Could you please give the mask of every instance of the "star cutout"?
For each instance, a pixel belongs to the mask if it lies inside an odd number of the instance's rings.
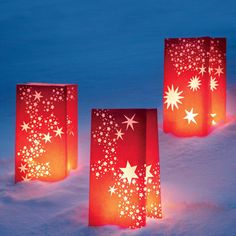
[[[121,178],[121,179],[125,179],[125,178],[127,179],[129,184],[131,184],[132,179],[134,178],[138,178],[138,177],[135,173],[135,171],[137,167],[138,166],[135,166],[131,167],[130,162],[129,164],[128,160],[125,168],[120,168],[123,173],[122,177]]]
[[[41,139],[45,140],[45,143],[50,142],[51,142],[52,135],[51,137],[49,133],[48,134],[44,134],[44,137]]]
[[[135,116],[135,114],[131,117],[133,118],[128,118],[128,117],[124,115],[126,119],[127,120],[121,123],[126,123],[127,124],[126,129],[127,130],[130,126],[133,131],[134,129],[133,124],[138,123],[140,122],[138,122],[134,120],[133,120]]]
[[[219,65],[218,68],[214,69],[216,70],[215,75],[216,73],[219,77],[222,73],[223,75],[223,67],[222,69]]]
[[[28,182],[32,179],[30,178],[26,175],[25,178],[23,175],[22,178],[24,182]]]
[[[213,70],[213,68],[209,67],[208,70],[208,72],[210,75]]]
[[[218,85],[219,85],[217,80],[215,79],[217,78],[213,78],[211,75],[210,80],[210,90],[212,91],[216,90]]]
[[[192,122],[196,124],[197,124],[197,123],[194,117],[195,117],[199,114],[197,113],[193,113],[193,109],[192,107],[191,111],[189,111],[185,110],[186,114],[187,115],[183,118],[187,120],[188,120],[188,124],[190,124],[190,122]]]
[[[212,125],[216,125],[217,124],[215,120],[213,119],[216,117],[216,113],[211,113],[210,115],[212,118]]]
[[[61,135],[65,133],[62,131],[62,128],[57,127],[57,130],[52,131],[56,133],[55,136],[59,136],[61,139]]]
[[[123,137],[121,137],[125,134],[123,133],[122,132],[120,128],[119,132],[117,129],[116,131],[118,132],[114,134],[117,136],[117,141],[119,138],[123,140]]]
[[[18,167],[20,170],[20,172],[26,173],[24,172],[29,169],[26,168],[26,164],[23,165],[22,162],[20,167]]]
[[[42,97],[41,92],[39,92],[35,91],[35,94],[32,96],[34,96],[34,100],[36,100],[40,101],[40,100],[43,96]]]
[[[29,128],[30,130],[29,124],[24,122],[23,122],[22,126],[21,124],[22,130],[23,132],[25,129],[26,133]]]
[[[152,165],[148,165],[150,166],[146,166],[146,174],[145,179],[147,182],[147,179],[153,177],[153,176],[150,171]]]
[[[112,196],[113,192],[114,194],[117,189],[113,186],[111,188],[110,186],[108,192],[112,193],[111,194]]]
[[[200,90],[201,80],[200,81],[199,77],[195,76],[193,77],[192,77],[188,83],[190,84],[187,86],[191,88],[189,89],[195,91],[196,89],[196,92],[199,88]]]
[[[164,103],[165,104],[167,104],[167,110],[171,105],[171,110],[173,111],[176,106],[177,110],[178,108],[179,110],[178,103],[182,104],[183,103],[179,100],[185,98],[181,96],[180,95],[184,92],[182,91],[178,91],[179,88],[178,87],[175,89],[172,83],[171,89],[168,85],[167,87],[168,91],[164,93],[167,94],[163,97],[166,99]]]
[[[203,66],[199,68],[200,70],[199,74],[202,74],[202,76],[205,72],[206,74],[206,67],[205,67],[202,65]]]

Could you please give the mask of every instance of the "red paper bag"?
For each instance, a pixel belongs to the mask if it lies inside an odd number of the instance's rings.
[[[49,84],[28,83],[17,85],[16,98],[16,135],[15,158],[15,182],[35,180],[52,181],[60,180],[66,177],[71,169],[75,169],[77,165],[78,139],[78,128],[77,121],[78,117],[77,102],[77,85]]]
[[[146,217],[161,218],[160,178],[160,173],[158,144],[157,109],[93,109],[92,114],[91,141],[90,183],[89,226],[97,226],[109,224],[132,228],[140,228],[146,224]]]
[[[212,126],[224,121],[226,114],[226,39],[222,38],[214,38],[205,37],[201,38],[191,38],[165,39],[165,53],[164,76],[164,96],[163,100],[164,120],[164,131],[172,133],[179,136],[194,136],[192,135],[202,136],[206,135],[211,131]]]

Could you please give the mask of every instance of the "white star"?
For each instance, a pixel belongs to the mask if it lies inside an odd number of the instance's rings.
[[[51,137],[49,132],[48,134],[44,134],[44,137],[41,139],[45,140],[45,143],[50,142],[51,142],[52,135]]]
[[[215,77],[214,79],[211,75],[210,80],[210,90],[212,91],[216,90],[218,85],[219,85]]]
[[[212,125],[216,125],[217,124],[215,120],[214,121],[214,117],[216,117],[216,113],[211,113],[210,115],[212,118]]]
[[[128,118],[128,117],[124,115],[126,119],[127,120],[121,123],[126,123],[127,124],[126,129],[126,131],[129,127],[133,128],[131,129],[134,130],[133,124],[138,123],[137,121],[133,120],[135,116],[135,114],[131,117],[133,118]]]
[[[113,186],[111,188],[110,186],[108,192],[112,193],[111,194],[112,196],[113,192],[114,194],[117,189]]]
[[[216,73],[219,77],[222,73],[223,75],[223,67],[222,69],[219,65],[217,69],[214,70],[216,70],[215,75]]]
[[[195,117],[199,114],[197,113],[193,113],[193,109],[192,107],[191,111],[189,111],[185,110],[186,114],[187,115],[183,118],[187,120],[188,120],[188,124],[190,124],[190,122],[192,122],[196,124],[197,124],[197,123],[194,117]]]
[[[26,173],[24,172],[29,169],[26,168],[26,164],[23,165],[22,162],[20,167],[18,167],[20,170],[20,172]]]
[[[199,77],[195,76],[193,77],[192,77],[188,83],[190,84],[187,86],[191,88],[189,89],[195,91],[196,89],[196,92],[199,88],[200,90],[201,80],[200,81]]]
[[[117,141],[119,138],[123,140],[123,137],[121,137],[125,134],[123,132],[122,134],[121,128],[119,131],[117,130],[116,129],[117,133],[115,134],[117,137]]]
[[[23,123],[21,126],[22,127],[22,131],[25,130],[27,132],[28,129],[30,129],[29,124],[24,122]]]
[[[208,72],[210,75],[213,70],[213,68],[209,67],[208,70]]]
[[[26,175],[25,178],[23,175],[22,178],[24,182],[28,182],[32,179],[30,178]]]
[[[146,173],[145,180],[147,180],[149,178],[153,177],[153,176],[150,171],[152,165],[148,165],[150,166],[146,166]]]
[[[178,88],[174,89],[173,83],[170,89],[169,85],[168,87],[167,85],[168,91],[164,93],[167,94],[163,97],[166,99],[164,103],[165,104],[167,104],[167,110],[171,105],[171,108],[172,112],[175,106],[178,110],[179,109],[178,104],[178,103],[182,104],[183,103],[179,100],[185,97],[183,97],[179,95],[183,93],[183,91],[178,91],[179,88],[177,87]]]
[[[57,127],[57,130],[54,130],[52,131],[56,133],[55,136],[59,136],[61,139],[61,135],[65,133],[62,131],[62,128]]]
[[[206,72],[206,66],[205,68],[202,64],[202,67],[199,68],[200,70],[199,74],[203,74],[202,75]]]
[[[40,100],[43,96],[42,97],[41,92],[39,92],[35,91],[35,94],[32,96],[34,96],[34,100],[36,100],[40,101]]]
[[[129,184],[131,184],[132,179],[134,178],[138,178],[138,177],[135,173],[135,171],[137,167],[138,166],[135,166],[131,167],[130,162],[129,164],[128,160],[125,168],[120,168],[123,173],[122,177],[120,178],[123,179],[127,178]]]

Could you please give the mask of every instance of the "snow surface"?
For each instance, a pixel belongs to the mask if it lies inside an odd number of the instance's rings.
[[[236,5],[234,0],[200,0],[195,2],[187,0],[152,0],[144,1],[138,0],[98,1],[70,0],[11,1],[1,0],[0,7],[0,148],[0,236],[25,235],[96,235],[100,236],[113,235],[192,235],[236,236],[236,124],[235,120],[236,110],[236,24]],[[161,168],[162,202],[164,216],[162,220],[148,220],[146,227],[138,230],[126,230],[113,226],[94,228],[87,226],[88,216],[89,147],[90,111],[94,107],[123,108],[132,107],[159,107],[159,132]],[[163,45],[165,37],[192,37],[205,35],[227,37],[227,77],[228,97],[227,102],[228,122],[205,138],[178,138],[162,132],[161,123],[162,82],[163,74]],[[79,168],[63,181],[51,184],[38,182],[14,184],[14,139],[15,117],[15,84],[28,82],[79,83]]]
[[[88,227],[88,211],[89,171],[88,164],[89,154],[88,150],[82,155],[79,169],[73,172],[66,180],[55,183],[43,183],[39,182],[14,184],[13,179],[12,159],[0,160],[0,180],[1,184],[0,197],[0,235],[97,235],[101,236],[110,235],[236,235],[236,229],[235,225],[236,215],[236,164],[235,159],[236,147],[235,143],[236,137],[236,120],[234,116],[226,125],[216,130],[205,138],[178,138],[169,134],[165,134],[159,129],[159,138],[161,165],[162,202],[164,218],[160,220],[148,220],[146,227],[138,230],[126,230],[114,226],[98,227]],[[90,139],[81,137],[80,148],[86,146]]]

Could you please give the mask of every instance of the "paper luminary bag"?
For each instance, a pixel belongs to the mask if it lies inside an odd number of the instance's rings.
[[[212,128],[212,126],[224,121],[226,114],[226,38],[215,38],[204,37],[200,38],[191,38],[165,39],[164,85],[164,97],[163,101],[164,117],[164,131],[172,133],[179,136],[193,136],[191,135],[203,136],[208,134]]]
[[[78,127],[77,122],[78,117],[77,102],[77,85],[55,84],[45,84],[30,83],[17,85],[16,100],[16,135],[15,158],[15,182],[35,180],[52,181],[60,180],[66,177],[69,171],[77,167],[78,137],[77,131]]]
[[[158,145],[157,109],[93,109],[92,114],[91,141],[90,183],[89,226],[99,226],[108,224],[131,228],[140,228],[146,224],[146,217],[161,218],[160,176],[159,156]]]

